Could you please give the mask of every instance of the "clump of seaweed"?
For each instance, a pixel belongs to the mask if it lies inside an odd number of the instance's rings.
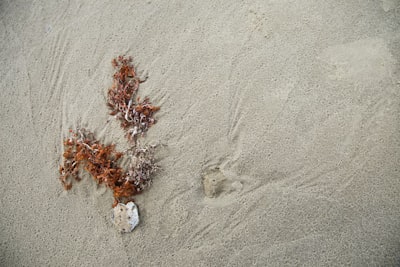
[[[140,83],[145,81],[139,78],[132,63],[132,58],[130,57],[119,56],[119,57],[113,59],[112,64],[116,71],[113,76],[113,83],[108,92],[107,104],[111,111],[110,114],[115,116],[121,123],[121,127],[126,131],[128,139],[135,144],[138,135],[142,135],[157,121],[153,118],[153,114],[161,108],[152,105],[148,97],[144,98],[142,102],[137,94]]]
[[[81,181],[80,173],[82,169],[90,173],[98,184],[104,184],[113,191],[114,200],[113,207],[121,203],[125,204],[133,200],[134,196],[142,192],[150,186],[152,181],[152,175],[158,168],[155,162],[154,155],[155,146],[146,145],[142,146],[138,140],[138,136],[142,136],[156,121],[152,115],[161,108],[152,105],[147,97],[142,101],[137,96],[139,85],[142,81],[137,77],[131,57],[120,56],[112,60],[112,64],[116,71],[113,76],[113,83],[108,92],[107,106],[112,110],[110,114],[115,116],[121,123],[122,128],[127,132],[128,139],[131,143],[131,147],[124,153],[115,150],[115,145],[106,145],[97,140],[92,132],[85,129],[70,130],[71,136],[64,140],[63,164],[59,167],[60,181],[66,190],[70,190],[74,180]],[[129,167],[125,170],[119,165],[122,157],[129,157]]]
[[[83,169],[90,173],[91,175],[98,184],[104,184],[108,187],[113,190],[114,200],[113,207],[119,203],[126,203],[133,200],[133,196],[138,194],[151,185],[151,176],[158,168],[155,163],[154,154],[154,150],[155,146],[143,146],[145,147],[136,146],[130,149],[130,164],[127,171],[123,170],[119,165],[119,161],[124,154],[116,151],[114,145],[104,145],[94,138],[94,134],[84,129],[79,129],[76,131],[71,131],[71,137],[66,139],[64,142],[65,151],[63,155],[64,159],[63,163],[60,167],[60,180],[66,190],[71,189],[73,180],[80,181],[81,179],[79,175],[80,170]]]
[[[129,167],[125,177],[129,182],[133,183],[137,192],[139,193],[146,189],[151,185],[152,181],[152,174],[158,170],[158,167],[155,163],[154,153],[156,146],[152,145],[148,145],[142,146],[139,144],[131,149],[130,157],[131,159]]]
[[[114,202],[113,207],[120,203],[127,203],[130,201],[134,201],[133,196],[142,193],[145,189],[149,188],[152,183],[152,177],[153,173],[157,171],[159,167],[155,162],[154,154],[155,146],[150,146],[148,145],[144,146],[136,145],[129,150],[131,151],[125,155],[130,158],[130,163],[128,169],[124,172],[123,177],[123,186],[113,188],[114,192]]]

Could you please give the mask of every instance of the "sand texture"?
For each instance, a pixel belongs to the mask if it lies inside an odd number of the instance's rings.
[[[396,0],[366,1],[345,0],[167,1],[5,1],[0,1],[0,109],[1,113],[0,148],[0,266],[363,266],[400,266],[400,2]],[[161,144],[156,152],[157,163],[161,166],[150,189],[135,199],[140,212],[140,223],[132,233],[120,234],[110,220],[112,193],[87,175],[69,191],[64,191],[58,179],[58,167],[62,159],[62,143],[70,128],[84,127],[94,132],[101,141],[115,143],[120,151],[129,147],[118,122],[110,118],[106,105],[107,88],[112,84],[112,58],[121,54],[133,56],[139,75],[149,79],[140,85],[139,94],[162,108],[155,116],[158,121],[148,132],[144,142]]]

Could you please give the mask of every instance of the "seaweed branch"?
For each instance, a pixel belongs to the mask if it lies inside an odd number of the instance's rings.
[[[59,170],[60,174],[60,180],[66,190],[72,189],[73,180],[80,181],[81,179],[79,175],[80,169],[86,169],[98,184],[104,184],[108,187],[113,190],[114,200],[114,205],[121,202],[126,203],[133,200],[133,196],[137,195],[150,186],[152,175],[159,167],[155,164],[154,153],[154,146],[136,146],[130,149],[130,162],[129,167],[126,171],[120,167],[119,160],[125,155],[121,152],[117,152],[114,145],[105,145],[96,140],[92,133],[84,129],[79,129],[76,131],[71,131],[71,136],[64,141],[64,161]]]
[[[140,83],[145,82],[136,75],[136,72],[132,63],[132,58],[130,57],[119,56],[119,57],[112,60],[112,64],[116,71],[113,76],[113,83],[108,92],[107,105],[111,111],[110,114],[115,116],[121,123],[121,127],[126,131],[129,140],[134,143],[136,142],[138,135],[142,135],[157,121],[153,118],[153,114],[161,108],[152,105],[148,97],[144,98],[142,102],[137,94]]]

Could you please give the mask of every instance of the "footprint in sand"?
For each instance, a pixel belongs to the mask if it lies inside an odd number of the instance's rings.
[[[202,176],[204,193],[206,197],[211,198],[223,198],[233,193],[237,193],[241,191],[243,187],[242,182],[238,181],[234,181],[226,177],[221,171],[218,167],[214,168],[209,168]]]

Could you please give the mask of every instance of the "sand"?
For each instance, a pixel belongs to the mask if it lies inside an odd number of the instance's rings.
[[[0,177],[0,266],[338,266],[394,266],[400,264],[400,67],[400,2],[395,0],[373,1],[293,1],[251,1],[36,1],[0,1],[1,110]],[[58,179],[58,168],[63,150],[62,143],[70,128],[84,127],[93,131],[102,141],[115,143],[121,151],[128,146],[118,123],[109,116],[105,103],[107,89],[112,83],[111,58],[121,54],[132,55],[140,75],[150,77],[140,88],[140,95],[150,96],[154,104],[161,106],[157,124],[151,128],[143,141],[162,144],[155,155],[162,169],[154,177],[153,187],[135,199],[141,215],[139,226],[130,234],[118,234],[110,219],[112,194],[87,176],[69,191],[64,191]],[[202,179],[209,179],[208,191],[206,195],[203,189]]]

